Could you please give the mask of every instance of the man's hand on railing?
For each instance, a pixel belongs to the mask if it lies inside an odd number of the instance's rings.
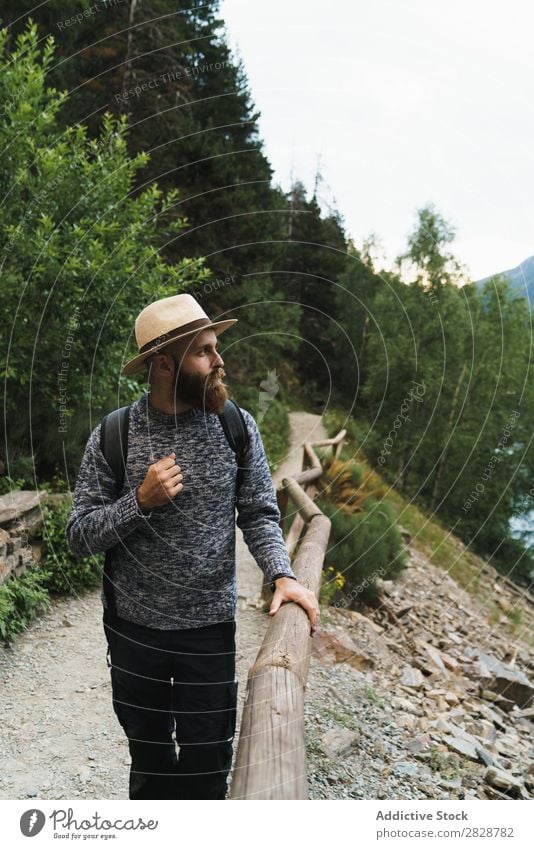
[[[275,589],[269,611],[269,615],[275,615],[282,603],[289,601],[298,603],[306,612],[309,618],[311,625],[311,636],[317,630],[319,622],[320,610],[318,602],[314,593],[293,579],[288,577],[283,577],[275,580]]]

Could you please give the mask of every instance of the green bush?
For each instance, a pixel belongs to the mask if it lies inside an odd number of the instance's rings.
[[[405,565],[405,555],[402,551],[403,541],[400,533],[395,524],[394,512],[387,502],[367,499],[363,511],[356,514],[348,514],[334,504],[324,499],[318,498],[316,502],[320,508],[331,520],[331,531],[328,546],[325,566],[327,576],[329,567],[344,578],[343,587],[338,589],[333,596],[339,604],[352,608],[361,602],[373,603],[378,596],[377,579],[387,580],[395,578]]]
[[[3,201],[0,207],[0,251],[2,255],[0,295],[5,317],[0,324],[0,346],[4,352],[0,373],[5,397],[0,433],[12,478],[23,478],[28,488],[64,470],[76,472],[88,434],[89,422],[118,404],[134,400],[139,394],[138,380],[120,374],[123,359],[129,358],[124,343],[138,313],[150,301],[181,292],[211,277],[202,257],[184,258],[169,265],[159,246],[174,241],[187,229],[187,222],[176,214],[178,191],[163,192],[155,183],[140,187],[138,177],[150,158],[145,152],[129,156],[127,119],[116,119],[109,113],[103,115],[98,137],[90,138],[84,123],[65,128],[61,115],[67,96],[48,86],[48,74],[55,61],[53,39],[40,39],[37,26],[30,24],[15,40],[7,28],[0,29],[0,179]]]
[[[14,637],[24,631],[29,623],[43,610],[49,606],[49,598],[47,590],[43,587],[43,580],[46,576],[43,570],[36,568],[30,568],[19,577],[9,578],[0,588],[0,636],[8,643],[12,641]]]
[[[19,577],[11,577],[0,588],[0,637],[8,643],[44,610],[50,606],[50,594],[74,595],[86,589],[94,588],[100,584],[103,565],[103,555],[96,555],[90,558],[77,559],[68,548],[66,533],[67,518],[70,510],[70,501],[66,500],[52,506],[44,505],[42,538],[45,545],[45,555],[39,566],[31,567]]]
[[[46,505],[43,512],[44,518],[42,537],[45,544],[45,556],[42,564],[47,576],[44,585],[49,592],[64,594],[75,594],[86,589],[95,587],[100,583],[103,566],[103,555],[95,555],[89,558],[77,559],[69,549],[66,534],[66,527],[71,505],[69,499],[52,507]]]
[[[0,476],[0,496],[7,494],[15,490],[19,490],[23,488],[25,482],[24,478],[20,478],[14,479],[9,476]]]

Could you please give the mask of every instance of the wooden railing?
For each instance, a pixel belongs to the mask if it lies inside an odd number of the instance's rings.
[[[230,799],[308,799],[304,730],[304,696],[311,652],[310,624],[306,611],[297,603],[285,602],[270,620],[261,646],[255,661],[248,674],[247,690],[230,792]],[[276,493],[283,523],[287,515],[289,498],[296,505],[297,511],[286,538],[286,546],[291,557],[305,527],[292,568],[300,583],[313,591],[318,598],[324,559],[332,524],[304,490],[323,473],[322,464],[311,446],[332,446],[335,458],[339,456],[346,432],[343,428],[333,439],[304,443],[303,470],[297,477],[284,478]],[[262,594],[266,602],[272,597],[268,582]]]

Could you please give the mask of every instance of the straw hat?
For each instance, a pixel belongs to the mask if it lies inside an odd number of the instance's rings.
[[[237,319],[229,319],[213,323],[200,305],[191,294],[184,293],[154,301],[143,309],[135,321],[135,332],[139,353],[123,367],[122,373],[128,375],[143,371],[147,368],[144,361],[149,355],[158,351],[175,340],[192,335],[206,329],[213,329],[217,336],[237,322]]]

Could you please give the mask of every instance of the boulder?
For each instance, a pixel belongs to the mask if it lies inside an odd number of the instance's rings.
[[[403,686],[418,689],[423,685],[425,679],[420,670],[414,667],[405,667],[405,668],[399,683]]]
[[[512,702],[524,709],[530,707],[534,700],[534,686],[520,670],[504,663],[490,655],[479,653],[479,659],[488,669],[491,675],[490,689],[503,696],[507,701]]]
[[[326,755],[333,759],[348,754],[353,747],[357,742],[359,738],[358,734],[346,728],[336,727],[327,731],[321,738],[321,747]]]
[[[347,663],[351,666],[361,671],[368,669],[374,666],[374,660],[359,650],[358,646],[351,640],[349,636],[342,631],[334,632],[321,629],[317,629],[314,634],[312,640],[312,653],[322,661],[330,664],[339,663]]]

